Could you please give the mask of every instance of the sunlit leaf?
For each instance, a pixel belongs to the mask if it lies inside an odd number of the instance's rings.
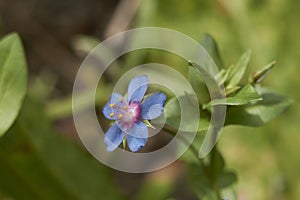
[[[236,106],[243,105],[258,101],[262,100],[262,98],[257,92],[253,86],[249,84],[247,84],[235,95],[234,96],[222,99],[216,99],[205,105],[203,105],[203,107],[204,109],[211,106],[220,105],[227,105]]]
[[[19,111],[22,104],[23,99],[26,92],[27,82],[27,71],[26,62],[23,49],[20,38],[17,34],[10,34],[2,39],[0,42],[0,137],[7,131],[14,121],[17,116]]]

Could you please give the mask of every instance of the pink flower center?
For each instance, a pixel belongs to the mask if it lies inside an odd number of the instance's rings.
[[[121,105],[112,104],[113,109],[114,107],[115,113],[113,113],[113,115],[118,122],[118,124],[122,126],[123,131],[126,131],[133,126],[133,124],[139,120],[140,114],[140,104],[136,102],[132,102],[129,104],[123,100],[121,100]]]

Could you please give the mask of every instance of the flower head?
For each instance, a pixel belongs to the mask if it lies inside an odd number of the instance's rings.
[[[138,76],[132,79],[129,84],[128,89],[128,98],[126,98],[121,95],[117,93],[112,93],[110,99],[103,109],[103,113],[105,117],[111,120],[114,120],[115,122],[108,130],[105,135],[104,140],[108,151],[113,151],[119,146],[122,141],[127,141],[128,146],[130,150],[134,152],[145,146],[148,138],[148,130],[147,125],[143,122],[146,120],[150,120],[154,119],[158,117],[163,113],[164,105],[166,100],[166,96],[160,92],[155,93],[143,100],[145,94],[148,87],[149,82],[147,76],[143,75],[144,76]]]

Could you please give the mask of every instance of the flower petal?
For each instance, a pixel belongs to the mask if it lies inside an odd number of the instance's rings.
[[[158,117],[163,113],[164,105],[166,100],[166,96],[162,93],[160,92],[156,92],[158,93],[155,93],[146,99],[141,105],[141,111],[140,115],[141,119],[145,119],[149,120],[154,119]]]
[[[134,123],[131,128],[128,129],[127,134],[134,137],[139,138],[148,138],[148,129],[145,123],[141,122],[142,121],[138,121]]]
[[[120,98],[123,98],[122,95],[121,95],[117,93],[112,93],[112,94],[109,101],[107,103],[103,108],[103,111],[102,111],[104,115],[107,119],[113,120],[114,118],[114,116],[109,115],[114,112],[115,112],[113,108],[109,106],[112,104],[116,104],[115,105],[121,106],[121,103]]]
[[[112,151],[116,149],[119,146],[123,139],[125,134],[123,133],[121,129],[120,130],[116,124],[113,124],[108,130],[105,135],[104,139],[104,143],[105,141],[107,151],[111,152]]]
[[[138,76],[132,79],[129,84],[128,89],[128,97],[129,103],[134,101],[139,102],[141,101],[144,96],[145,93],[148,87],[148,83],[149,83],[148,79],[146,75],[142,75],[144,76]]]
[[[129,148],[132,152],[136,152],[137,151],[143,147],[144,147],[146,143],[148,138],[137,138],[130,135],[127,135],[127,143]]]

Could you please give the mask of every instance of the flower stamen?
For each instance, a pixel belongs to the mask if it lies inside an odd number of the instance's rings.
[[[113,103],[112,103],[108,106],[111,108],[112,108],[116,105]]]
[[[110,112],[110,117],[113,117],[114,115],[113,111],[111,114]]]

